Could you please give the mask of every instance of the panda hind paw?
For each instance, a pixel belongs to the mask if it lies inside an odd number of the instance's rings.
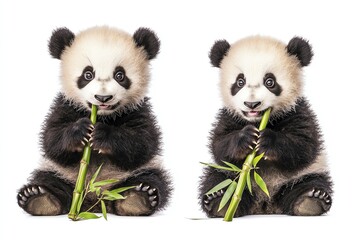
[[[45,187],[40,186],[36,185],[29,185],[22,188],[17,195],[18,205],[31,215],[37,215],[35,216],[44,215],[48,216],[53,215],[57,215],[61,214],[61,210],[62,208],[60,202],[54,195],[47,191]]]

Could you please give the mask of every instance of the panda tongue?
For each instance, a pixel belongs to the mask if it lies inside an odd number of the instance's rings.
[[[257,111],[250,111],[248,112],[249,116],[253,117],[258,116],[259,112]]]
[[[101,104],[100,106],[99,104],[100,109],[105,109],[109,108],[110,105]]]

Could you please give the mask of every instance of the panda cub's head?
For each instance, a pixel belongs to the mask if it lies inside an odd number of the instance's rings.
[[[297,99],[302,95],[302,67],[307,66],[310,62],[313,55],[311,47],[307,41],[301,38],[296,37],[291,40],[287,45],[277,40],[268,37],[252,36],[238,41],[231,45],[225,40],[216,41],[211,50],[209,55],[212,65],[220,68],[220,82],[221,92],[225,107],[239,116],[249,121],[259,121],[263,113],[267,108],[271,107],[273,116],[280,115],[285,112],[290,111],[295,105]]]
[[[52,35],[49,42],[49,49],[50,53],[53,57],[61,60],[61,78],[62,88],[64,96],[79,108],[91,109],[91,104],[98,105],[98,114],[102,115],[106,115],[129,108],[133,107],[142,102],[147,92],[149,79],[149,60],[155,58],[159,51],[160,43],[154,32],[146,28],[139,28],[132,36],[118,29],[102,26],[104,27],[95,27],[82,31],[76,35],[66,28],[60,28],[55,30]]]

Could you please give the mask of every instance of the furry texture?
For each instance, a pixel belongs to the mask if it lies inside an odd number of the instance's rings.
[[[64,214],[69,211],[73,191],[79,169],[83,148],[86,142],[91,142],[92,146],[91,160],[88,167],[87,182],[99,166],[104,164],[97,180],[118,179],[118,183],[106,186],[106,190],[126,186],[137,185],[137,188],[125,192],[126,200],[106,203],[108,212],[119,215],[146,216],[165,208],[169,200],[172,187],[169,175],[161,164],[161,134],[151,107],[149,100],[145,95],[147,91],[149,78],[149,60],[155,57],[159,50],[159,42],[154,32],[148,29],[141,28],[132,36],[120,30],[107,27],[93,27],[75,35],[65,28],[61,28],[54,31],[49,43],[49,51],[52,56],[61,59],[61,80],[63,87],[62,92],[56,97],[48,115],[45,119],[41,133],[41,143],[44,156],[40,167],[33,172],[28,184],[20,189],[17,197],[19,206],[31,215],[55,215]],[[97,124],[92,125],[89,118],[92,103],[98,106]],[[95,204],[96,196],[90,194],[84,202],[83,211]],[[95,211],[101,211],[98,207]]]
[[[327,212],[331,206],[332,182],[328,170],[321,132],[314,113],[305,97],[302,96],[302,78],[301,67],[308,65],[311,61],[312,53],[311,47],[306,40],[299,38],[293,38],[287,46],[277,40],[266,37],[256,36],[239,40],[229,47],[228,51],[219,51],[218,41],[211,50],[217,58],[210,56],[211,61],[219,58],[220,70],[220,85],[224,104],[224,108],[220,110],[211,133],[209,146],[215,162],[220,165],[224,165],[222,161],[230,162],[241,168],[247,155],[256,147],[259,153],[264,153],[265,160],[260,161],[257,170],[266,183],[270,193],[270,199],[253,183],[253,193],[252,197],[245,191],[235,217],[251,214],[319,215]],[[232,175],[222,171],[206,168],[201,179],[200,188],[200,199],[202,208],[209,217],[223,217],[228,206],[218,213],[217,209],[224,191],[208,196],[203,195],[220,182],[228,178],[233,179]],[[258,133],[258,128],[263,112],[269,107],[273,109],[266,129]]]
[[[214,67],[220,67],[221,62],[228,51],[230,47],[230,44],[225,40],[219,40],[215,42],[209,54],[209,56],[211,63]]]

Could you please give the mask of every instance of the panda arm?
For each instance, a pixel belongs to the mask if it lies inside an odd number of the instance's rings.
[[[129,170],[134,169],[144,164],[160,153],[160,131],[156,124],[156,120],[151,111],[150,107],[146,102],[139,109],[120,117],[114,124],[110,124],[100,121],[95,124],[95,128],[93,134],[93,148],[100,151],[100,154],[104,154],[116,165],[123,169]]]
[[[264,152],[269,164],[273,164],[279,168],[288,171],[299,170],[307,166],[314,161],[322,149],[321,133],[314,114],[311,110],[306,100],[301,100],[296,107],[295,112],[287,116],[273,125],[270,124],[270,126],[260,133],[259,144],[259,151],[260,153]]]
[[[88,137],[90,122],[89,118],[84,111],[82,114],[72,107],[68,101],[64,100],[63,96],[59,95],[55,100],[47,117],[44,123],[41,134],[41,140],[44,153],[47,158],[60,164],[65,166],[74,164],[80,162],[83,148],[82,141],[84,142],[84,138]]]
[[[218,164],[222,164],[222,161],[226,161],[240,166],[245,158],[252,150],[255,146],[258,134],[255,126],[250,124],[246,124],[245,121],[237,122],[226,110],[222,110],[218,116],[218,120],[216,124],[214,129],[211,134],[211,142],[210,147],[215,160]]]

